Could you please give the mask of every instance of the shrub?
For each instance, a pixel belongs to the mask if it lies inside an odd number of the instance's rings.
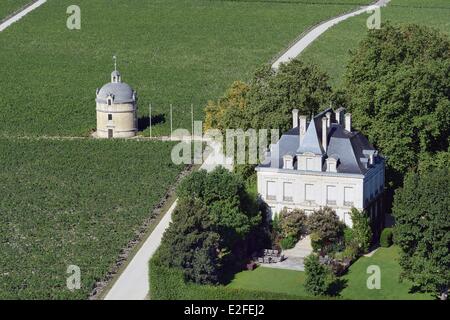
[[[322,241],[320,237],[317,233],[311,233],[310,236],[311,245],[313,249],[314,252],[319,252],[322,246]]]
[[[355,245],[350,245],[346,247],[342,253],[341,259],[344,260],[348,260],[353,261],[357,258],[359,254],[359,250],[357,246]]]
[[[334,210],[328,207],[325,207],[318,210],[316,210],[308,217],[307,222],[307,226],[309,231],[313,234],[312,242],[314,242],[313,247],[314,251],[318,251],[320,247],[328,246],[331,244],[338,243],[342,241],[345,225],[339,219]]]
[[[288,237],[282,239],[280,243],[282,249],[284,250],[293,248],[296,244],[297,243],[297,239],[296,238],[292,236],[288,236]]]
[[[329,255],[333,256],[336,253],[340,251],[344,250],[345,246],[343,242],[344,241],[338,240],[340,241],[329,243],[323,244],[319,250],[321,255]]]
[[[392,228],[384,228],[382,232],[380,238],[380,245],[383,247],[390,247],[393,243],[393,232]]]
[[[349,246],[354,240],[354,233],[352,229],[348,227],[347,226],[344,230],[344,242],[346,246]]]
[[[329,294],[331,287],[335,281],[335,278],[330,268],[325,265],[321,264],[318,255],[312,254],[305,258],[305,273],[306,277],[305,282],[305,287],[308,292],[316,296]]]
[[[370,219],[365,211],[360,211],[355,208],[351,208],[351,217],[353,224],[353,228],[352,226],[353,232],[354,240],[358,245],[359,249],[361,253],[365,253],[369,250],[371,242],[372,237],[372,233],[370,225]]]
[[[285,208],[279,213],[280,225],[280,229],[281,233],[284,238],[291,236],[298,240],[302,235],[306,233],[306,226],[307,216],[303,210],[296,209],[289,211]]]

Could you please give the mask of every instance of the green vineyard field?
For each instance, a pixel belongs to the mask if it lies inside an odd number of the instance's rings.
[[[78,140],[73,141],[27,140],[0,139],[0,256],[0,299],[85,299],[91,291],[95,282],[104,278],[118,257],[120,252],[135,235],[146,219],[150,218],[152,210],[175,180],[183,167],[173,165],[170,158],[172,143],[154,142]],[[81,268],[81,289],[71,292],[66,288],[67,269],[70,264]]]

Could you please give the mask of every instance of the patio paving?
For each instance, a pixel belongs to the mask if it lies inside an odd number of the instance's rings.
[[[297,243],[294,248],[282,251],[282,255],[284,255],[286,259],[282,262],[267,264],[261,264],[261,266],[272,268],[286,269],[291,270],[304,271],[304,258],[312,253],[311,241],[309,236],[306,236]]]

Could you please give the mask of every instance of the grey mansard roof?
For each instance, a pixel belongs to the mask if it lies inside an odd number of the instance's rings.
[[[262,167],[283,168],[283,158],[286,154],[297,155],[305,153],[310,153],[327,158],[331,158],[338,159],[337,173],[364,174],[370,169],[367,166],[369,155],[377,152],[369,142],[366,137],[359,132],[355,131],[350,132],[346,130],[342,124],[332,123],[328,130],[328,141],[326,153],[322,146],[322,118],[332,109],[328,109],[314,117],[307,126],[306,132],[302,144],[300,144],[299,131],[298,127],[294,128],[283,134],[277,144],[272,146],[272,150],[268,163],[259,166]],[[276,149],[279,149],[278,159],[276,159]],[[326,163],[324,160],[323,171],[326,171]],[[297,170],[296,163],[293,169]]]

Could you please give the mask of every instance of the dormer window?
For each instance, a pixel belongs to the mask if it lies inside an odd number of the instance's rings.
[[[294,159],[294,157],[290,155],[285,155],[283,158],[283,168],[286,169],[293,169]]]
[[[108,96],[107,101],[107,105],[110,106],[112,105],[113,99],[111,96]]]
[[[326,171],[329,172],[337,172],[337,164],[338,160],[332,157],[330,157],[326,159]]]

